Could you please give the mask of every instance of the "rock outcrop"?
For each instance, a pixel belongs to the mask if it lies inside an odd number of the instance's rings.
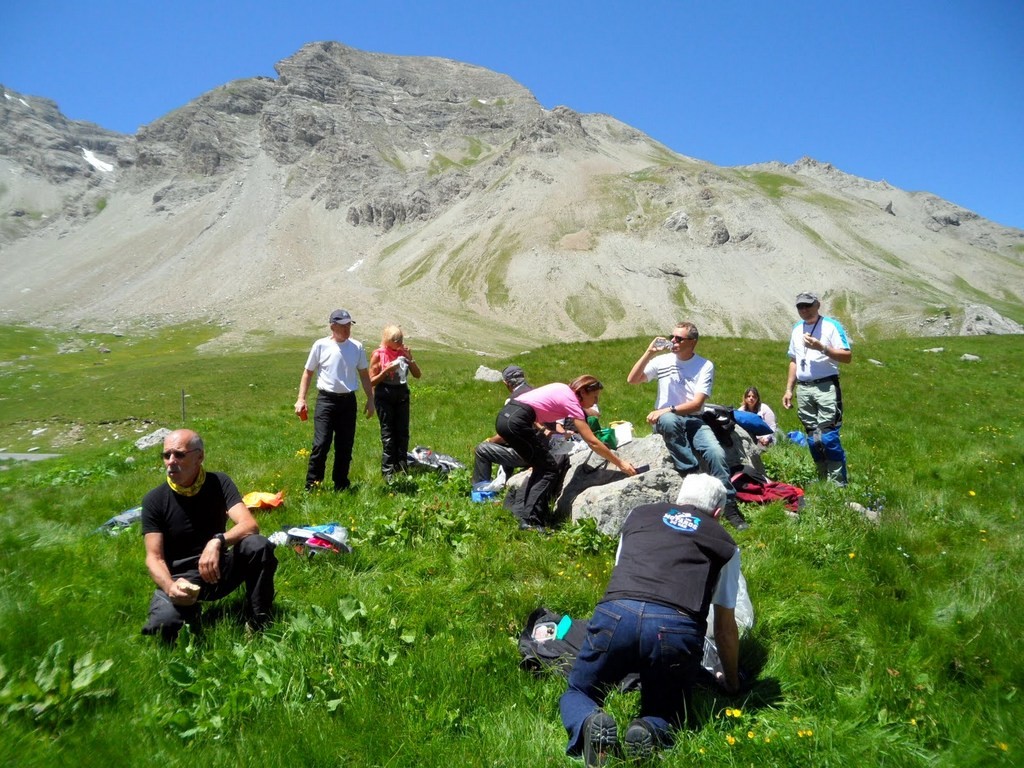
[[[98,330],[199,319],[227,324],[237,334],[259,329],[293,334],[320,326],[323,307],[343,304],[372,322],[399,321],[413,334],[476,349],[480,323],[488,325],[487,352],[564,339],[650,333],[672,315],[696,318],[703,333],[785,338],[793,318],[792,298],[799,290],[816,289],[852,331],[936,334],[1019,333],[1024,308],[1024,231],[998,226],[946,200],[855,177],[813,159],[723,169],[676,153],[609,116],[541,106],[526,88],[504,75],[450,60],[375,54],[324,41],[310,44],[276,65],[277,76],[238,80],[219,86],[128,136],[65,118],[53,102],[4,90],[0,109],[0,322],[87,323]],[[267,312],[252,313],[254,295]]]

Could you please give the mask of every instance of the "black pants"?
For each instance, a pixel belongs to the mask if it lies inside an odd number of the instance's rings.
[[[521,522],[533,525],[550,525],[552,521],[549,512],[551,497],[558,486],[562,468],[549,449],[547,443],[534,427],[536,417],[533,408],[511,400],[499,413],[496,420],[496,431],[533,471],[519,494],[518,502],[512,511]]]
[[[166,641],[173,642],[184,623],[198,618],[201,611],[200,603],[218,600],[232,593],[244,582],[246,586],[246,613],[249,619],[259,625],[266,624],[270,617],[274,596],[274,576],[277,565],[274,545],[261,535],[250,535],[221,555],[220,564],[221,579],[215,584],[209,584],[200,577],[198,567],[199,555],[170,564],[173,579],[183,578],[201,587],[198,601],[191,606],[179,606],[174,604],[163,590],[155,589],[149,609],[149,618],[142,630],[143,634],[151,635],[159,633]]]
[[[392,385],[380,384],[375,387],[374,403],[380,426],[382,449],[382,474],[386,477],[407,468],[410,426],[410,391],[407,384]]]
[[[505,470],[506,477],[510,477],[515,469],[526,465],[518,453],[507,445],[485,441],[476,445],[474,452],[474,468],[472,478],[472,484],[491,481],[492,465],[496,463]]]
[[[343,490],[349,487],[349,474],[356,427],[357,411],[356,397],[354,393],[336,394],[320,390],[318,394],[315,408],[313,445],[310,454],[306,482],[307,489],[324,480],[327,457],[333,439],[334,449],[334,460],[332,474],[332,479],[335,490]]]

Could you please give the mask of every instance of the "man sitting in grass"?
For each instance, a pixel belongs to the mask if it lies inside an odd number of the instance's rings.
[[[587,767],[604,765],[605,756],[618,750],[618,736],[616,720],[600,708],[608,691],[631,672],[640,674],[640,717],[631,721],[624,735],[623,753],[630,759],[650,756],[658,746],[671,744],[671,728],[682,725],[687,697],[702,668],[703,644],[710,604],[714,604],[714,633],[723,671],[719,684],[730,694],[738,690],[738,630],[735,618],[740,572],[740,554],[736,543],[717,521],[727,498],[725,488],[717,478],[702,473],[685,476],[675,504],[661,503],[642,505],[632,510],[623,523],[616,560],[609,583],[588,624],[587,635],[568,678],[568,688],[560,700],[561,717],[569,736],[567,755],[583,755]]]
[[[199,601],[214,601],[226,596],[245,582],[247,624],[260,630],[269,622],[274,593],[273,579],[277,564],[273,545],[260,534],[258,524],[243,502],[237,487],[227,475],[205,471],[203,440],[194,432],[182,428],[165,437],[163,455],[167,481],[145,495],[142,505],[142,522],[147,568],[156,586],[143,634],[160,634],[165,641],[173,642],[184,622],[199,618]],[[226,531],[227,518],[232,519],[233,527]]]

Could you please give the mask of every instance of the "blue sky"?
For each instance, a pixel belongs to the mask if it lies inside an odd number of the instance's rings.
[[[719,0],[547,2],[347,0],[127,2],[126,0],[10,2],[0,23],[0,82],[10,90],[54,99],[67,116],[129,133],[231,79],[274,74],[273,65],[311,41],[332,40],[373,52],[444,57],[479,65],[511,76],[533,92],[543,106],[611,114],[683,154],[727,166],[775,160],[790,163],[806,155],[856,175],[938,195],[1003,224],[1024,228],[1024,6],[1020,0],[860,0],[856,2]]]

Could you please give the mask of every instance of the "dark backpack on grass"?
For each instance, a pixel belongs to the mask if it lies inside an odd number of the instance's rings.
[[[568,633],[561,639],[552,638],[542,641],[534,640],[534,631],[537,625],[547,622],[557,624],[562,620],[563,616],[544,607],[539,607],[531,613],[519,638],[518,646],[521,655],[520,668],[538,673],[552,668],[566,678],[586,636],[587,620],[574,619]]]
[[[588,621],[584,619],[572,619],[571,627],[562,639],[551,638],[543,641],[534,640],[534,630],[538,624],[549,622],[557,625],[564,616],[541,606],[531,613],[520,636],[518,645],[521,656],[520,668],[540,674],[547,670],[553,670],[567,678],[587,636]],[[618,683],[618,689],[624,692],[639,689],[639,674],[631,673]]]

